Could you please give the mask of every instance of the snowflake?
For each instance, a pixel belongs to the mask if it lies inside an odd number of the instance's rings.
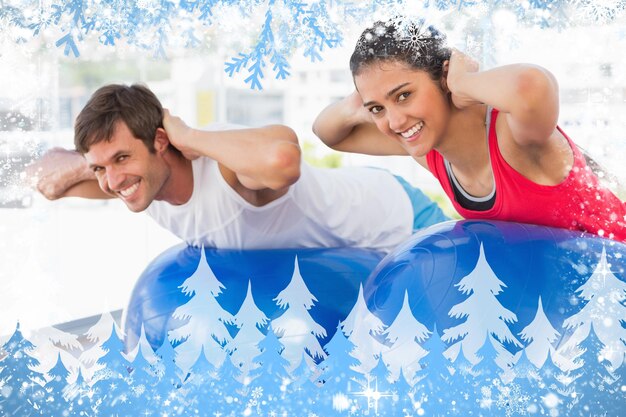
[[[19,390],[19,391],[21,395],[25,395],[29,387],[29,384],[27,383],[23,383]]]
[[[615,19],[619,14],[623,12],[626,7],[626,1],[622,0],[581,0],[578,6],[582,17],[598,23],[607,23]]]
[[[132,387],[131,390],[136,397],[138,397],[145,393],[146,392],[146,388],[145,385],[141,384]]]
[[[152,10],[156,9],[158,5],[155,1],[149,0],[137,0],[136,3],[136,7],[143,10]]]
[[[251,394],[252,398],[257,399],[261,398],[263,394],[263,388],[261,387],[257,387],[253,389]]]
[[[370,55],[374,53],[374,49],[372,48],[377,40],[387,32],[387,25],[384,23],[377,22],[373,28],[369,31],[365,32],[361,37],[357,43],[356,48],[360,55],[364,55],[368,54]]]
[[[399,25],[398,36],[401,43],[406,50],[411,51],[415,51],[416,53],[420,53],[428,42],[432,41],[432,37],[430,32],[425,26],[423,21],[417,24],[411,23],[402,23]]]
[[[487,386],[483,386],[480,390],[481,391],[480,406],[481,408],[485,408],[490,409],[493,403],[492,395],[492,391],[491,387]]]
[[[355,48],[360,55],[373,54],[373,49],[371,48],[371,44],[374,39],[375,39],[374,35],[371,34],[371,32],[367,32],[357,43],[356,48]]]
[[[520,386],[516,384],[512,383],[508,385],[497,384],[498,394],[496,401],[497,406],[504,409],[506,417],[509,417],[514,414],[525,415],[529,405],[530,397],[522,394]]]

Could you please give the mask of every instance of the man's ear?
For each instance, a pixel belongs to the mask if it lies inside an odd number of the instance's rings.
[[[168,148],[170,143],[169,138],[166,132],[163,128],[157,128],[155,135],[154,146],[156,152],[160,154],[164,153]]]
[[[441,87],[444,93],[446,93],[446,94],[450,92],[447,85],[447,79],[449,67],[449,60],[445,60],[442,66],[442,73],[440,81]]]

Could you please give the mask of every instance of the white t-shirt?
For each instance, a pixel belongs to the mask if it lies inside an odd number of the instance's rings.
[[[186,204],[175,205],[162,201],[153,201],[147,211],[158,223],[191,245],[230,249],[260,249],[316,247],[355,247],[375,249],[388,252],[412,235],[413,207],[407,194],[400,183],[387,171],[371,168],[347,168],[327,169],[315,168],[302,163],[300,179],[283,196],[261,207],[253,206],[231,188],[219,171],[218,162],[202,156],[192,162],[194,184],[192,196]]]

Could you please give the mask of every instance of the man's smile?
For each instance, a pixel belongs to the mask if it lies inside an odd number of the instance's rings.
[[[119,193],[122,197],[127,198],[131,196],[136,192],[139,187],[140,180],[133,184],[119,191]]]

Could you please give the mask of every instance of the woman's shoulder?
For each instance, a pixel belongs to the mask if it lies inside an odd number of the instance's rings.
[[[544,185],[557,185],[567,176],[577,157],[574,143],[562,131],[557,125],[548,137],[530,143],[521,143],[514,138],[515,132],[511,127],[510,122],[501,112],[499,117],[493,122],[489,140],[492,157],[501,156],[510,167],[528,179],[536,183]]]

